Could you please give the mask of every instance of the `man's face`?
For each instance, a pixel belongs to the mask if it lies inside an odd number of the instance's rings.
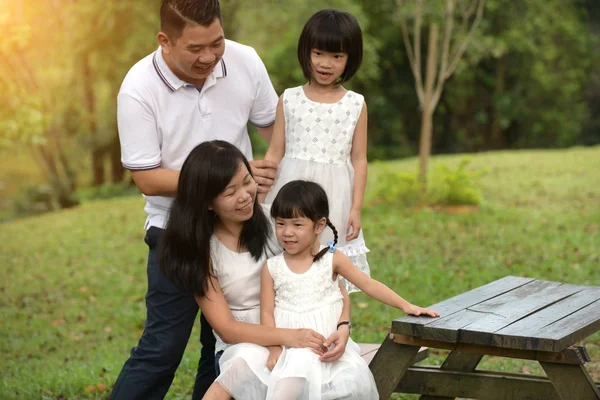
[[[210,25],[206,27],[199,25],[186,25],[183,30],[182,34],[174,43],[170,40],[162,40],[159,33],[159,39],[165,56],[165,60],[174,73],[181,79],[187,82],[195,85],[201,87],[205,80],[212,72],[217,63],[220,61],[225,50],[225,40],[223,31],[220,20],[217,17]]]

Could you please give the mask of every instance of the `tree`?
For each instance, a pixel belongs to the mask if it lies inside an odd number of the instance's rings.
[[[446,82],[453,73],[467,48],[475,30],[481,21],[486,0],[458,0],[458,7],[460,19],[457,32],[454,29],[457,0],[446,0],[444,12],[444,31],[441,41],[441,56],[438,63],[439,51],[439,22],[436,17],[437,5],[428,8],[433,18],[429,25],[427,52],[427,60],[424,83],[422,78],[421,35],[424,0],[417,0],[414,12],[414,25],[413,40],[411,44],[407,21],[404,14],[406,8],[403,0],[397,0],[398,14],[403,40],[407,53],[415,82],[415,89],[419,100],[421,111],[421,127],[419,149],[419,179],[424,186],[427,180],[428,165],[432,144],[433,116]]]
[[[44,68],[34,68],[42,60],[52,59],[52,46],[40,47],[32,45],[40,38],[37,33],[57,30],[58,18],[49,18],[50,10],[28,8],[19,10],[19,16],[28,15],[35,24],[12,18],[6,13],[0,20],[0,26],[6,34],[0,41],[0,73],[5,81],[7,90],[0,92],[0,100],[3,105],[0,115],[0,130],[1,150],[8,151],[20,147],[28,149],[52,189],[55,201],[60,208],[67,208],[79,204],[75,196],[77,169],[69,154],[72,150],[72,142],[69,138],[76,134],[76,125],[69,122],[77,113],[77,104],[67,94],[74,85],[71,62],[65,58],[58,58],[55,63],[44,64]],[[60,75],[60,80],[51,78]],[[55,98],[63,98],[58,103]]]

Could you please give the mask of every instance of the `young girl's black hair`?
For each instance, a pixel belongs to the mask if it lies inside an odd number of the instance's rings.
[[[205,295],[212,275],[212,266],[210,258],[210,240],[218,216],[208,208],[214,199],[226,188],[243,163],[251,174],[251,168],[247,160],[240,150],[228,142],[216,140],[202,143],[193,149],[184,162],[179,177],[177,192],[171,209],[167,226],[159,246],[159,263],[162,274],[184,293],[193,294],[201,297]],[[264,254],[271,232],[271,227],[259,204],[255,200],[253,217],[245,222],[239,240],[239,246],[248,250],[257,262]]]
[[[333,246],[337,245],[338,233],[335,227],[331,222],[329,218],[329,208],[327,195],[322,187],[317,183],[311,181],[299,180],[295,180],[289,182],[281,188],[274,200],[271,207],[271,216],[273,219],[278,218],[293,219],[291,218],[305,217],[316,223],[323,218],[326,218],[326,223],[332,230],[334,234],[334,241]],[[330,248],[329,245],[314,256],[314,261],[318,261]]]
[[[341,85],[352,77],[358,70],[362,62],[363,48],[362,31],[356,19],[350,13],[331,9],[325,9],[314,14],[306,23],[300,36],[298,44],[298,58],[305,77],[308,81],[312,82],[312,73],[311,52],[313,48],[334,53],[343,52],[348,54],[347,66],[337,82]]]

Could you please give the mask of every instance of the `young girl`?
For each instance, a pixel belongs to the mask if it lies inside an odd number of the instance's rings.
[[[349,256],[354,264],[364,273],[371,274],[365,253],[369,251],[365,244],[361,229],[361,212],[367,176],[367,109],[362,95],[346,89],[341,85],[353,76],[361,64],[363,47],[361,30],[355,18],[349,13],[330,9],[317,12],[307,22],[302,31],[298,45],[298,58],[307,81],[305,85],[285,90],[278,103],[274,132],[265,159],[280,163],[277,179],[264,203],[270,204],[284,184],[295,179],[306,179],[319,183],[325,190],[332,207],[331,219],[334,225],[343,230],[337,249]],[[334,237],[327,232],[319,238],[324,245]],[[355,287],[348,285],[348,292],[356,291]]]
[[[342,295],[338,277],[343,277],[373,298],[413,315],[440,316],[437,312],[410,304],[383,284],[360,272],[345,255],[335,249],[337,232],[329,218],[329,208],[326,193],[317,183],[306,181],[291,181],[280,190],[271,208],[271,216],[275,219],[277,239],[284,248],[284,253],[268,259],[262,270],[260,308],[262,325],[281,328],[310,328],[326,336],[343,326],[347,328],[349,321],[338,322],[342,309]],[[224,352],[220,360],[221,374],[206,395],[206,399],[226,399],[232,396],[239,400],[268,399],[304,399],[308,400],[348,398],[370,400],[379,398],[374,380],[366,363],[359,354],[359,348],[350,338],[345,352],[339,360],[331,363],[321,362],[318,355],[307,349],[272,346],[267,349],[253,344],[242,344],[231,347]],[[328,226],[335,236],[331,246],[322,247],[317,237]]]

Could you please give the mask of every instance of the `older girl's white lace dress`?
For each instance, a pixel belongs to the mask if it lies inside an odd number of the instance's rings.
[[[303,86],[285,90],[283,97],[283,104],[285,124],[285,155],[281,161],[276,180],[266,199],[265,204],[271,204],[282,186],[291,181],[300,179],[313,181],[319,183],[327,193],[330,211],[330,219],[338,231],[338,241],[337,248],[349,257],[362,272],[370,274],[366,254],[369,250],[366,245],[361,231],[356,239],[346,243],[345,233],[352,204],[354,180],[354,171],[351,161],[351,153],[353,136],[364,102],[363,96],[352,91],[347,91],[342,99],[335,104],[313,102],[305,95]],[[333,235],[328,228],[319,237],[322,245],[333,239]],[[347,292],[359,291],[354,285],[346,283]]]
[[[257,345],[244,343],[228,347],[220,359],[221,375],[216,379],[236,400],[293,399],[311,400],[356,399],[372,400],[378,398],[375,382],[366,362],[361,358],[358,345],[350,339],[343,356],[337,361],[330,363],[320,361],[319,356],[308,349],[285,348],[272,372],[267,369],[266,362],[269,353],[267,349]],[[268,259],[268,270],[274,282],[275,294],[275,307],[274,314],[276,326],[283,328],[311,328],[328,338],[335,330],[343,308],[342,297],[337,280],[332,280],[332,265],[333,253],[327,252],[320,260],[314,263],[308,271],[302,274],[296,274],[289,269],[282,254]]]

